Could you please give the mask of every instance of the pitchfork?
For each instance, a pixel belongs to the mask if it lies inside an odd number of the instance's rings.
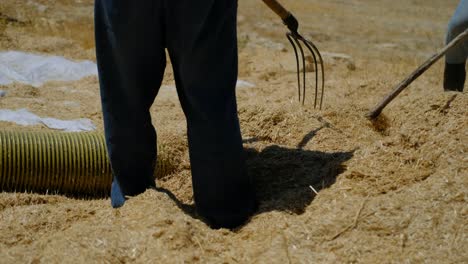
[[[324,93],[324,80],[325,82],[324,67],[322,57],[317,47],[311,42],[298,33],[299,24],[296,18],[276,0],[264,0],[262,1],[281,18],[290,31],[286,35],[286,36],[293,47],[295,53],[297,70],[298,90],[299,101],[301,101],[301,96],[303,106],[305,102],[306,82],[306,58],[304,53],[304,49],[301,43],[311,52],[315,69],[315,85],[314,108],[316,108],[319,103],[319,107],[321,110]],[[321,78],[321,85],[320,100],[318,103],[319,82],[318,63],[320,64]],[[301,78],[300,61],[302,61],[302,93],[301,92]],[[301,55],[302,60],[299,57],[298,49]],[[317,63],[317,57],[319,60]]]

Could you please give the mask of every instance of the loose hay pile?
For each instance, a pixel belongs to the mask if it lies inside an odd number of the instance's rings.
[[[442,68],[439,62],[389,106],[379,123],[371,123],[363,115],[396,83],[442,44],[445,27],[457,1],[425,1],[424,6],[406,1],[363,1],[359,2],[284,0],[303,22],[302,32],[309,32],[322,50],[349,55],[355,68],[330,57],[326,58],[328,94],[323,112],[314,111],[311,104],[301,107],[295,95],[296,76],[291,52],[285,52],[281,23],[258,1],[241,1],[239,19],[240,61],[240,78],[255,84],[255,88],[238,89],[239,111],[248,157],[249,172],[253,175],[261,203],[259,213],[245,226],[238,230],[212,230],[194,217],[188,157],[185,136],[185,121],[174,90],[163,86],[152,112],[160,140],[173,143],[167,148],[180,156],[180,162],[172,174],[157,182],[174,195],[151,191],[132,199],[120,210],[110,209],[109,200],[79,200],[66,197],[19,193],[0,193],[0,262],[162,262],[213,262],[312,263],[361,262],[368,263],[409,262],[468,263],[468,205],[468,170],[467,165],[468,139],[467,94],[442,93]],[[92,44],[92,1],[2,0],[0,7],[0,49],[26,51],[65,56],[74,59],[95,59]],[[97,77],[89,77],[75,82],[50,82],[39,88],[18,84],[0,86],[7,95],[0,98],[0,108],[15,109],[25,107],[36,114],[65,119],[90,118],[102,130]],[[1,129],[45,130],[40,126],[25,128],[2,122]],[[172,72],[168,70],[164,85],[173,85]],[[64,100],[80,103],[76,105],[63,105]]]

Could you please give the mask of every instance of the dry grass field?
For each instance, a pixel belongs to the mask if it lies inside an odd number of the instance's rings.
[[[260,207],[258,213],[244,226],[236,230],[212,230],[194,216],[184,117],[175,92],[171,67],[168,63],[164,83],[152,109],[153,119],[161,141],[178,161],[173,173],[156,182],[171,193],[150,191],[131,199],[120,210],[111,209],[109,199],[83,199],[61,195],[0,192],[0,263],[183,263],[188,262],[211,263],[468,263],[468,96],[464,93],[444,92],[442,88],[443,61],[438,62],[389,105],[377,122],[370,122],[363,115],[421,63],[443,46],[446,25],[457,4],[456,0],[282,0],[300,21],[300,32],[315,42],[325,56],[326,90],[323,110],[314,109],[310,94],[304,107],[297,100],[294,56],[284,35],[286,29],[281,22],[261,1],[241,0],[239,4],[239,79],[254,83],[255,87],[240,87],[237,92],[241,125],[248,156],[248,168],[255,181]],[[16,50],[64,57],[77,60],[95,60],[93,33],[93,0],[0,0],[0,51]],[[37,115],[66,119],[90,118],[102,133],[102,127],[97,76],[69,82],[50,81],[38,88],[18,83],[0,86],[8,94],[0,99],[0,109],[26,108]],[[26,127],[0,121],[0,129],[45,131],[45,126]]]

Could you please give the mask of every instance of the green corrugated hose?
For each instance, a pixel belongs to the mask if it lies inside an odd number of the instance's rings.
[[[0,186],[2,191],[30,191],[44,193],[55,193],[93,196],[105,196],[109,194],[112,177],[103,135],[96,133],[71,133],[0,131]],[[170,172],[170,163],[158,146],[158,161],[155,172],[155,177],[162,177]]]

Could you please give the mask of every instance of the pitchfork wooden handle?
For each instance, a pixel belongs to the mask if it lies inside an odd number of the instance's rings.
[[[281,18],[286,26],[294,33],[297,34],[298,26],[298,22],[291,12],[290,12],[277,1],[275,0],[263,0],[263,2]]]
[[[281,5],[278,1],[274,0],[263,0],[264,3],[271,9],[283,20],[287,19],[291,14],[288,10]]]

